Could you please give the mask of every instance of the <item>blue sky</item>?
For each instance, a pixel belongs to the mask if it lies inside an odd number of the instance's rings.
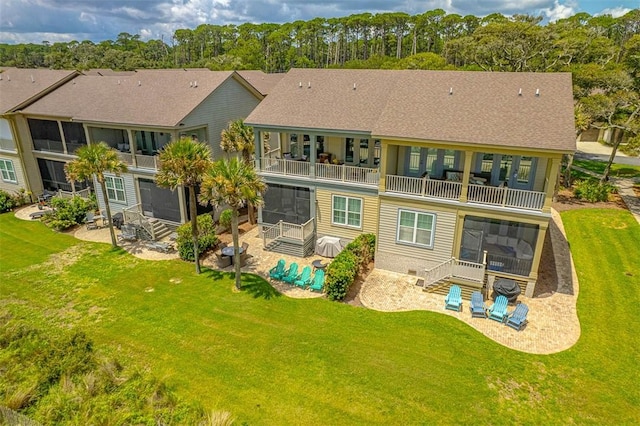
[[[640,0],[369,0],[2,0],[0,4],[0,43],[48,42],[79,40],[90,40],[97,42],[109,39],[114,41],[121,32],[140,35],[143,40],[158,39],[170,40],[174,30],[181,28],[194,28],[201,24],[231,24],[271,22],[280,23],[298,20],[309,20],[315,17],[339,17],[364,12],[377,13],[399,11],[408,13],[412,15],[439,8],[449,13],[483,16],[493,13],[542,15],[548,22],[585,12],[594,15],[606,13],[618,17],[635,8],[640,8]]]

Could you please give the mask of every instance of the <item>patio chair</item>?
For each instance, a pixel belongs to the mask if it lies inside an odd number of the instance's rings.
[[[241,246],[243,250],[244,253],[247,253],[248,252],[249,244],[250,243],[244,242],[243,242]]]
[[[298,275],[298,264],[294,261],[290,266],[288,270],[282,280],[283,281],[289,284],[293,284]]]
[[[494,304],[487,310],[488,318],[499,322],[503,322],[507,315],[507,311],[508,299],[503,295],[499,295],[495,300]]]
[[[453,310],[458,312],[462,309],[461,288],[457,285],[451,285],[449,292],[445,299],[445,309]]]
[[[269,276],[271,279],[278,280],[282,280],[285,274],[285,271],[286,263],[284,259],[280,259],[277,264],[277,265],[270,269],[269,272]]]
[[[125,241],[136,241],[137,239],[137,233],[135,227],[128,225],[124,224],[121,229],[121,233],[118,235],[118,239]]]
[[[311,283],[311,267],[306,265],[303,269],[301,274],[297,276],[297,277],[294,281],[294,285],[304,288],[310,285]]]
[[[470,309],[472,317],[487,318],[486,307],[482,293],[478,291],[474,291],[471,296]]]
[[[85,218],[85,222],[87,230],[93,230],[98,229],[98,227],[95,220],[95,214],[91,212],[87,212]]]
[[[313,280],[309,288],[310,288],[311,291],[317,291],[322,292],[324,284],[325,274],[324,270],[320,269],[318,269],[315,273],[313,279]]]
[[[528,307],[526,304],[520,303],[516,307],[512,312],[508,314],[505,324],[510,327],[518,331],[522,330],[526,325],[528,321],[527,319]]]
[[[214,254],[215,254],[217,260],[217,264],[219,268],[225,268],[231,266],[231,257],[227,256],[224,256],[219,253],[215,252]]]

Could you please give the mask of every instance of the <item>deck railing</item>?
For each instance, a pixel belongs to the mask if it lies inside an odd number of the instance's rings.
[[[310,172],[310,162],[262,157],[259,161],[259,170],[265,172],[285,175],[304,176],[309,176]]]
[[[155,240],[154,230],[152,225],[142,213],[142,204],[136,204],[136,205],[123,209],[123,214],[124,222],[127,223],[134,224],[141,227],[148,233],[152,240]]]
[[[74,196],[78,196],[84,198],[88,198],[91,192],[91,188],[85,188],[85,189],[73,191],[64,191],[66,190],[59,189],[57,194],[55,195],[61,198],[68,199],[70,199],[74,197]]]
[[[157,170],[159,165],[158,156],[152,156],[146,155],[136,154],[135,159],[136,157],[136,166],[139,168],[152,169]]]
[[[386,175],[385,190],[388,192],[392,192],[429,197],[448,199],[452,200],[456,200],[460,198],[462,185],[460,182],[444,181],[432,179],[421,178],[393,175]]]
[[[334,180],[346,182],[365,184],[378,185],[380,175],[378,169],[344,165],[339,165],[320,163],[315,163],[316,177],[320,179]]]
[[[544,207],[545,192],[523,190],[504,187],[496,187],[484,185],[469,184],[467,198],[469,202],[534,210],[540,210]],[[387,175],[385,182],[385,191],[395,193],[452,200],[459,200],[461,195],[462,183],[458,182],[444,181],[432,179],[392,175]]]
[[[133,165],[133,156],[131,153],[119,152],[118,150],[117,154],[120,160],[124,162],[128,165],[130,166]]]
[[[303,224],[292,224],[281,220],[277,223],[267,228],[262,231],[263,239],[263,246],[266,247],[271,242],[283,238],[295,240],[302,242],[306,241],[315,231],[315,227],[314,218],[312,218]]]
[[[497,205],[505,207],[512,207],[536,210],[541,210],[544,204],[545,192],[514,189],[505,187],[496,187],[481,185],[470,184],[468,191],[468,201],[486,204]]]
[[[487,259],[487,268],[489,271],[504,272],[511,274],[524,276],[528,276],[531,270],[532,264],[532,260],[524,259],[517,259],[515,257],[489,253]]]
[[[483,284],[486,270],[486,263],[478,263],[452,258],[439,264],[432,268],[425,270],[425,274],[424,287],[426,288],[444,279],[451,278],[458,278]],[[485,251],[484,259],[486,262],[487,256]]]

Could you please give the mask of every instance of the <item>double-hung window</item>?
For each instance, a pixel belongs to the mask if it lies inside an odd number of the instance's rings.
[[[434,214],[403,210],[399,210],[397,236],[397,241],[399,242],[431,247],[433,246],[433,242],[435,226],[435,216]]]
[[[16,174],[13,166],[13,162],[10,160],[0,159],[0,171],[3,181],[14,183],[18,183],[17,182]]]
[[[124,182],[122,178],[118,177],[109,176],[105,176],[105,182],[109,201],[120,202],[125,203],[126,201],[124,186]]]
[[[332,223],[335,224],[358,228],[361,228],[362,224],[362,199],[336,195],[333,196],[332,217]]]

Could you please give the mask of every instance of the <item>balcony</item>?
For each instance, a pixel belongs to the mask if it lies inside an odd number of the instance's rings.
[[[119,159],[125,163],[130,167],[142,169],[158,170],[159,166],[159,160],[157,155],[147,155],[137,154],[134,156],[133,154],[126,152],[118,152]],[[134,162],[134,157],[135,159],[135,165]]]
[[[320,180],[325,180],[374,186],[378,186],[380,175],[378,169],[372,168],[342,165],[338,165],[322,163],[312,163],[304,161],[270,158],[261,158],[257,163],[258,171],[265,173],[298,177],[305,177]]]
[[[59,153],[64,153],[63,142],[58,140],[42,139],[34,139],[33,142],[35,150],[39,151],[43,151]]]
[[[514,189],[505,187],[497,187],[482,185],[468,184],[467,202],[473,203],[539,211],[544,207],[545,192]],[[386,175],[385,192],[430,198],[459,201],[462,193],[463,184],[459,182],[392,175]]]

